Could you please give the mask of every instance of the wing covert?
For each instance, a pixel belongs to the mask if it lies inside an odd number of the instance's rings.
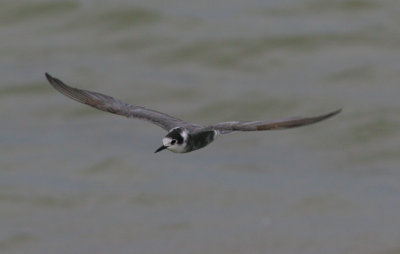
[[[326,114],[313,117],[296,117],[285,119],[273,121],[235,121],[218,123],[213,125],[207,126],[206,129],[212,129],[217,131],[221,134],[229,133],[235,131],[254,131],[275,130],[293,128],[313,124],[322,121],[331,117],[341,112],[341,109],[334,111]]]
[[[130,118],[138,118],[155,124],[168,131],[175,127],[186,124],[187,123],[179,119],[158,111],[139,106],[132,105],[121,101],[110,96],[95,92],[74,88],[67,85],[60,80],[46,73],[46,77],[50,84],[57,90],[64,95],[74,100],[100,110],[123,116]]]

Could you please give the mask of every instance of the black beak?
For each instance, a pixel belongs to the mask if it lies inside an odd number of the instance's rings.
[[[162,145],[162,146],[158,148],[155,152],[156,153],[161,151],[167,148],[167,146]]]

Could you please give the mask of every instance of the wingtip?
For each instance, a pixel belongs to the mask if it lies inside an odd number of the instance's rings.
[[[342,108],[340,108],[336,110],[331,113],[333,115],[334,115],[338,114],[342,112]]]
[[[326,113],[328,114],[322,116],[320,120],[320,121],[325,119],[330,118],[340,113],[341,111],[342,113],[342,108],[338,109],[329,113]]]
[[[52,76],[47,72],[45,72],[46,79],[47,79],[51,86],[52,85],[54,87],[59,86],[62,82],[58,79]]]
[[[48,72],[45,72],[45,75],[48,81],[50,81],[54,79]]]

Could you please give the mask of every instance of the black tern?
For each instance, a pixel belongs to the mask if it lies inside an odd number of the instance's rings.
[[[161,112],[143,107],[129,104],[121,101],[110,96],[95,92],[74,88],[65,84],[60,80],[46,73],[46,78],[53,87],[61,93],[70,98],[81,103],[86,104],[97,109],[130,118],[136,118],[144,120],[159,126],[169,132],[162,140],[163,145],[156,150],[156,153],[162,150],[166,149],[176,153],[185,153],[197,150],[206,146],[212,142],[216,136],[229,133],[236,131],[254,131],[275,130],[293,128],[313,124],[322,121],[335,115],[341,112],[341,109],[326,114],[313,117],[295,117],[286,119],[271,121],[237,121],[223,122],[207,126],[203,126],[187,122]]]

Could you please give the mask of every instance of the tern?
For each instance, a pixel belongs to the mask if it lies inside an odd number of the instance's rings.
[[[183,121],[177,118],[161,112],[143,107],[129,104],[104,94],[71,87],[67,85],[60,80],[51,76],[47,73],[45,73],[47,79],[54,88],[64,95],[74,100],[100,110],[123,116],[130,118],[136,118],[144,120],[154,124],[162,128],[168,132],[166,136],[162,139],[162,146],[158,148],[155,152],[156,153],[166,149],[176,153],[185,153],[194,151],[204,147],[213,142],[216,136],[229,133],[236,131],[256,131],[275,130],[293,128],[313,124],[322,121],[340,113],[341,109],[322,115],[311,117],[295,117],[272,121],[235,121],[223,122],[206,126],[199,125]]]

